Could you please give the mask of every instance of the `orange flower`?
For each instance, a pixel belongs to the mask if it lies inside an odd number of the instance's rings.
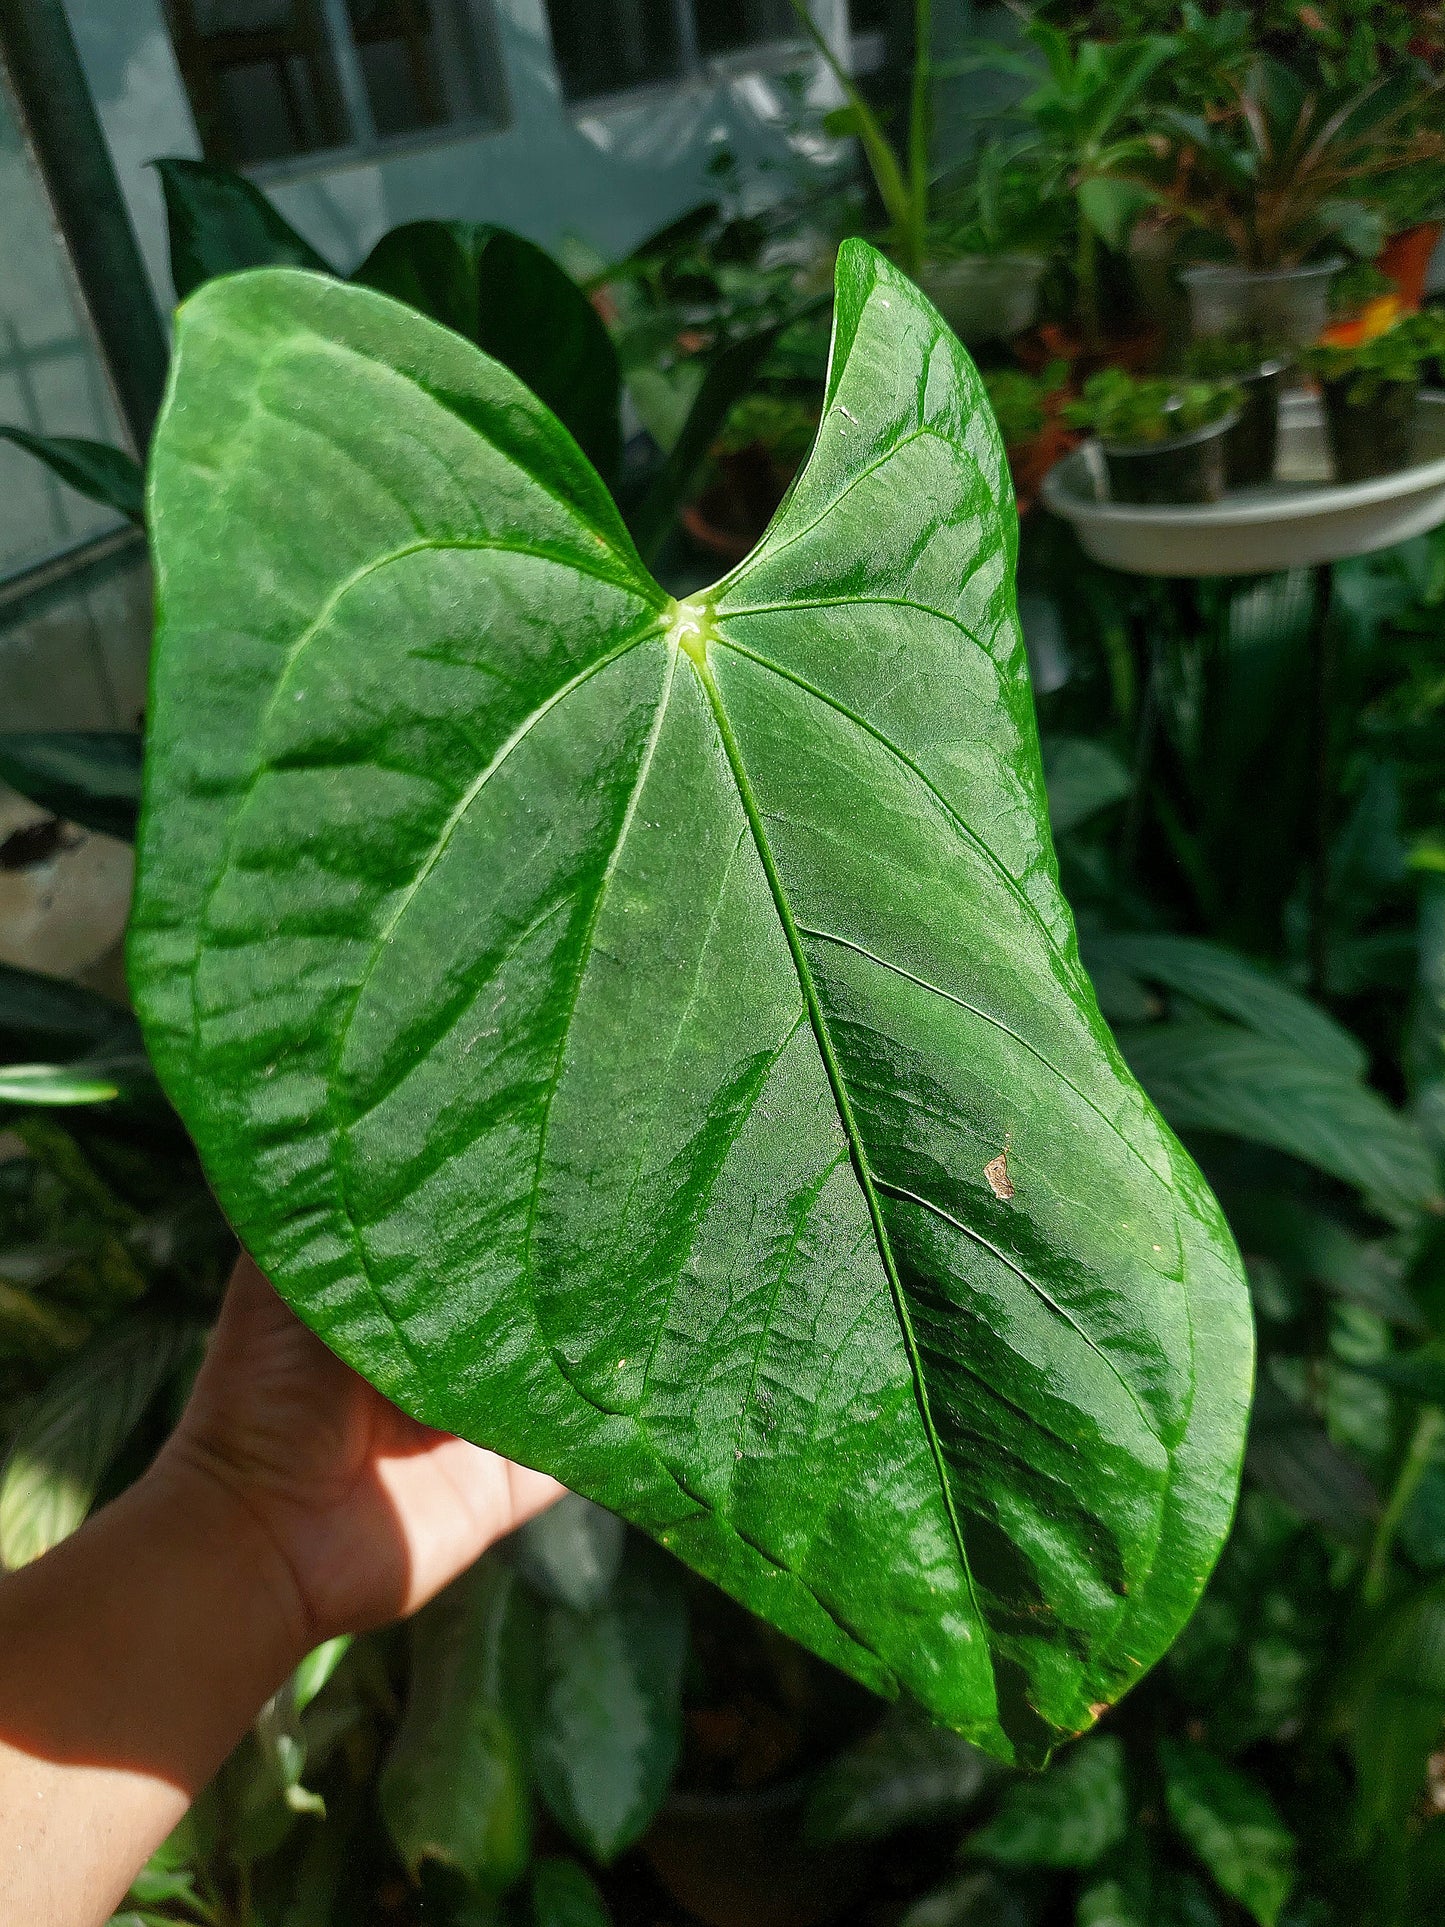
[[[1372,298],[1354,315],[1327,328],[1318,339],[1322,345],[1354,349],[1388,332],[1405,313],[1405,305],[1398,293],[1393,292]]]

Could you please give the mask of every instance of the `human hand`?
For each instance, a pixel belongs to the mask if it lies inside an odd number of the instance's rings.
[[[211,1343],[179,1426],[149,1476],[158,1482],[214,1488],[243,1510],[275,1552],[302,1651],[342,1632],[362,1631],[414,1611],[501,1537],[552,1502],[563,1490],[555,1481],[411,1419],[340,1360],[286,1307],[248,1256],[235,1268]]]
[[[376,1625],[420,1606],[492,1543],[560,1493],[555,1482],[412,1421],[342,1363],[290,1313],[247,1258],[235,1270],[212,1342],[177,1430],[146,1474],[69,1538],[28,1566],[0,1578],[0,1921],[87,1927],[110,1918],[133,1877],[257,1714],[311,1648],[331,1636]]]

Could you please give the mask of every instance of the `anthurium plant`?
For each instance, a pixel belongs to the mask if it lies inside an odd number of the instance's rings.
[[[180,309],[172,384],[152,453],[149,510],[160,603],[130,974],[148,1045],[232,1223],[299,1315],[404,1408],[557,1476],[627,1519],[803,1646],[1005,1758],[1036,1762],[1094,1722],[1167,1648],[1190,1613],[1230,1523],[1251,1382],[1251,1325],[1237,1252],[1207,1186],[1129,1072],[1099,1013],[1057,882],[1013,579],[1016,533],[1002,450],[975,368],[908,277],[859,241],[840,253],[832,362],[814,449],[762,543],[721,582],[679,601],[648,575],[600,478],[554,415],[494,358],[383,295],[304,272],[269,270],[208,284]]]

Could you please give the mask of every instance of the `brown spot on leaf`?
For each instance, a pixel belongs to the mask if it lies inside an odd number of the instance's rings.
[[[984,1176],[997,1199],[1007,1201],[1015,1196],[1015,1188],[1008,1171],[1007,1154],[1005,1149],[985,1165]]]

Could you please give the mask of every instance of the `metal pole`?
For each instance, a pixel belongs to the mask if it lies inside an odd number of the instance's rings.
[[[55,217],[100,344],[115,395],[137,452],[145,451],[164,389],[169,352],[164,328],[61,0],[0,0],[0,53],[28,139],[48,191]]]

